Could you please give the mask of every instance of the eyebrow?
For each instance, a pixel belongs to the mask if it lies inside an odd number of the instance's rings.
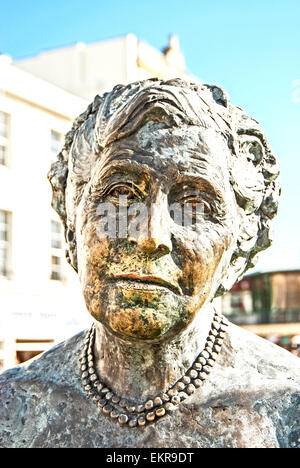
[[[186,183],[187,185],[191,184],[191,183],[195,185],[195,184],[199,186],[199,188],[211,193],[219,198],[223,201],[224,201],[223,193],[222,187],[214,182],[213,182],[207,178],[199,175],[191,174],[184,174],[177,178],[177,179],[173,187],[183,185]]]
[[[153,171],[149,168],[147,168],[143,165],[134,161],[130,160],[125,160],[125,158],[122,162],[118,161],[110,162],[101,167],[100,172],[99,170],[98,178],[104,179],[114,175],[119,172],[120,173],[124,170],[132,175],[148,179],[153,178]],[[124,174],[125,176],[125,171]]]

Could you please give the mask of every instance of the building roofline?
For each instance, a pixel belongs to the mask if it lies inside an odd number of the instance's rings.
[[[23,70],[14,65],[9,56],[0,56],[0,94],[14,97],[33,105],[37,106],[51,113],[58,114],[63,117],[72,120],[80,113],[84,111],[88,104],[88,101],[30,73]]]
[[[107,42],[115,41],[116,40],[125,39],[129,37],[134,37],[137,39],[136,35],[132,33],[111,37],[97,41],[79,41],[60,46],[54,47],[45,48],[36,53],[15,59],[14,62],[16,63],[34,59],[44,54],[48,54],[52,52],[54,53],[60,51],[71,49],[79,48],[83,46],[87,46],[86,47]]]
[[[254,277],[252,276],[266,275],[264,274],[268,275],[280,273],[300,273],[300,268],[294,268],[290,269],[285,269],[267,270],[259,271],[247,274],[239,281],[241,281],[245,278]]]

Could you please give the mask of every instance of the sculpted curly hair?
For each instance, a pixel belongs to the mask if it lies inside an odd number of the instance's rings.
[[[225,138],[232,155],[228,164],[230,182],[234,192],[240,215],[240,231],[228,270],[223,276],[222,282],[219,286],[215,296],[220,295],[230,288],[249,268],[253,267],[258,253],[271,245],[271,221],[277,212],[280,190],[278,178],[279,172],[278,161],[257,121],[250,117],[240,108],[231,104],[228,95],[221,88],[211,85],[199,85],[176,79],[166,81],[151,79],[130,84],[126,86],[118,85],[109,93],[96,97],[83,114],[76,118],[70,131],[66,134],[64,147],[59,154],[48,175],[53,191],[52,205],[63,222],[68,249],[66,253],[69,262],[77,272],[77,259],[75,229],[76,211],[84,189],[89,180],[94,159],[100,157],[103,150],[112,142],[134,133],[148,121],[158,121],[170,126],[193,125],[209,128],[213,128]]]

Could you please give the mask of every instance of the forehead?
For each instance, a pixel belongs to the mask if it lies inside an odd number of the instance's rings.
[[[230,152],[225,140],[217,130],[187,125],[179,127],[167,128],[162,124],[150,122],[129,137],[118,140],[111,144],[103,153],[98,161],[101,172],[120,165],[137,165],[153,173],[162,174],[188,173],[201,176],[205,171],[217,177],[227,171],[228,156]]]

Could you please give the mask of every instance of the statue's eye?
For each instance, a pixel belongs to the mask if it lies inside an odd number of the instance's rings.
[[[110,188],[107,193],[107,196],[117,201],[120,199],[120,201],[124,201],[122,199],[126,198],[128,200],[138,200],[141,198],[141,194],[139,192],[137,188],[135,188],[131,183],[130,185],[124,184],[116,185]]]
[[[211,216],[213,209],[210,202],[203,197],[195,195],[187,195],[175,201],[170,205],[169,204],[170,215],[174,222],[183,226],[188,227],[197,225],[203,218]]]
[[[208,215],[211,213],[212,209],[211,205],[207,199],[203,196],[200,194],[186,194],[188,195],[184,196],[179,200],[178,201],[181,206],[186,212],[187,215],[189,212],[200,215]]]
[[[210,187],[205,187],[205,182],[201,181],[205,188],[199,187],[193,187],[192,184],[187,184],[176,186],[174,191],[169,193],[169,206],[170,216],[176,224],[180,224],[186,221],[188,225],[196,225],[205,221],[216,223],[221,222],[225,215],[225,207],[222,195]]]
[[[187,197],[181,201],[181,204],[185,206],[189,206],[193,211],[198,211],[199,213],[208,214],[211,212],[211,206],[209,202],[203,199],[197,198]]]
[[[109,192],[109,195],[117,197],[123,195],[128,197],[132,195],[133,195],[132,190],[125,186],[121,186],[113,189]]]

